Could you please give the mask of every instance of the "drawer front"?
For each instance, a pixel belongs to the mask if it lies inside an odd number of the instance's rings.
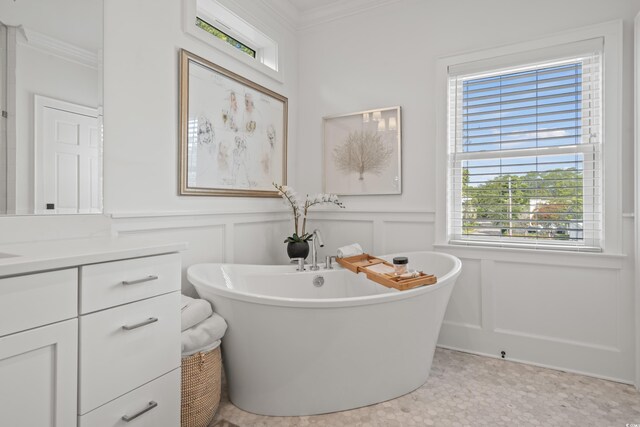
[[[78,417],[78,427],[176,427],[180,425],[180,369],[175,369],[169,373],[122,396],[97,409],[82,416]],[[126,417],[130,421],[125,421],[122,417]]]
[[[180,292],[174,292],[164,295],[87,315],[80,316],[79,375],[79,414],[84,414],[180,366],[181,361],[180,328]]]
[[[77,268],[0,279],[0,336],[6,335],[28,329],[72,318],[77,316],[77,301],[78,277]]]
[[[181,288],[181,263],[179,254],[162,255],[89,265],[80,268],[80,314],[84,314],[178,290]]]

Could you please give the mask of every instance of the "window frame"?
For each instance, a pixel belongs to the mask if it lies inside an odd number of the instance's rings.
[[[584,155],[583,174],[583,224],[588,216],[598,215],[598,225],[600,229],[601,217],[594,208],[600,203],[595,203],[592,197],[587,196],[591,189],[601,189],[602,180],[594,177],[594,172],[599,171],[600,167],[592,168],[592,162],[587,160],[589,156],[596,157],[603,144],[600,123],[597,124],[599,143],[594,145],[581,143],[574,147],[560,146],[548,146],[541,150],[532,148],[466,151],[457,136],[458,132],[464,129],[464,122],[461,128],[452,129],[456,120],[450,117],[450,131],[456,131],[449,136],[449,148],[456,147],[455,153],[450,152],[447,161],[454,170],[461,170],[465,161],[525,158],[539,159],[549,155],[553,156],[576,153]],[[513,237],[509,238],[457,233],[453,230],[463,230],[464,218],[457,218],[457,213],[464,215],[462,187],[462,174],[458,175],[449,176],[448,185],[457,190],[451,194],[454,213],[447,216],[450,241],[459,244],[475,244],[524,247],[539,247],[545,249],[556,249],[601,252],[600,240],[591,227],[584,227],[582,232],[584,244],[570,243],[562,239],[542,240]],[[450,91],[452,90],[451,79],[455,79],[457,85],[483,78],[482,74],[494,77],[508,75],[544,67],[549,68],[563,64],[577,63],[597,58],[593,55],[586,52],[598,51],[597,59],[601,57],[603,48],[602,39],[598,38],[586,46],[577,45],[575,54],[559,58],[555,58],[530,64],[521,64],[496,70],[489,70],[463,75],[457,74],[450,77]],[[581,140],[586,135],[585,130],[593,127],[592,117],[581,114]],[[456,117],[461,117],[464,101],[449,99],[449,111],[456,109]],[[589,92],[588,87],[593,84],[593,80],[582,80],[582,92]],[[586,185],[585,180],[593,181],[597,180],[598,184]],[[582,97],[581,104],[587,102],[591,104],[590,100]],[[601,110],[600,106],[589,106],[589,111],[593,108]],[[595,100],[599,101],[602,89]],[[586,243],[596,241],[591,245]]]
[[[515,242],[510,244],[471,240],[457,241],[449,238],[449,209],[453,195],[448,191],[450,182],[448,153],[449,149],[449,69],[464,68],[477,71],[505,68],[510,65],[528,64],[562,56],[571,56],[575,45],[596,38],[602,38],[604,43],[602,51],[602,134],[603,142],[601,155],[602,181],[602,233],[600,244],[603,254],[622,254],[622,205],[621,174],[622,118],[622,21],[614,21],[570,31],[535,40],[474,52],[450,56],[438,59],[437,64],[436,176],[436,246],[455,247],[466,246],[484,248],[499,247],[503,249],[525,250],[580,251],[580,246],[569,248],[551,245],[537,246],[533,243]]]

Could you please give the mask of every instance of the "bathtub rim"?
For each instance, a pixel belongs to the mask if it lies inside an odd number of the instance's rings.
[[[436,291],[454,282],[461,271],[462,263],[460,259],[453,255],[441,252],[427,251],[413,251],[382,255],[381,258],[389,259],[400,255],[410,257],[417,254],[432,254],[448,258],[454,262],[454,266],[444,275],[438,278],[437,284],[415,288],[410,290],[354,297],[322,299],[314,298],[295,298],[268,296],[229,288],[216,286],[198,278],[194,272],[199,266],[208,265],[214,266],[237,265],[243,264],[217,263],[205,263],[195,264],[187,268],[187,279],[198,291],[199,287],[210,289],[214,294],[231,299],[248,303],[285,307],[323,308],[336,307],[347,307],[380,304],[407,299]],[[304,273],[327,274],[336,271],[342,271],[347,270],[340,267],[333,270],[321,270]],[[246,264],[246,266],[262,266],[254,264]]]

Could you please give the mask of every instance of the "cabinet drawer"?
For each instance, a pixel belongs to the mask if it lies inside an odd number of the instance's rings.
[[[175,369],[169,373],[122,396],[97,409],[78,418],[78,427],[114,427],[118,426],[139,427],[175,427],[180,425],[180,369]],[[122,417],[128,417],[130,421],[125,421]],[[141,414],[132,419],[137,414]]]
[[[78,279],[76,268],[0,279],[0,336],[72,318],[77,316],[77,299]]]
[[[79,380],[79,414],[84,414],[180,366],[180,292],[174,292],[164,295],[79,317],[80,319]]]
[[[178,290],[181,288],[181,263],[179,254],[170,254],[103,263],[80,267],[80,314],[84,314]]]

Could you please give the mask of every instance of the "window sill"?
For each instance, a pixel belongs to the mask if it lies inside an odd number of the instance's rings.
[[[435,244],[433,249],[457,256],[461,258],[483,260],[490,260],[500,262],[552,265],[571,267],[622,269],[627,256],[626,254],[597,253],[523,248],[505,248],[485,246],[468,246],[446,243],[444,244]]]

